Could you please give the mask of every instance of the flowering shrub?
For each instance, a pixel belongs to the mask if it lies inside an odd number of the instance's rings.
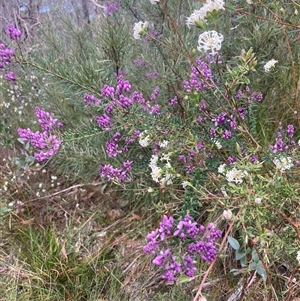
[[[267,9],[246,0],[243,10],[233,1],[207,0],[204,4],[168,5],[167,1],[150,0],[137,7],[130,7],[128,2],[106,2],[103,34],[99,40],[105,57],[99,68],[99,82],[89,68],[99,62],[97,51],[92,54],[93,60],[85,62],[81,52],[77,53],[78,69],[83,70],[81,77],[67,80],[74,73],[68,73],[69,63],[63,73],[59,65],[48,70],[34,61],[17,61],[21,64],[26,62],[37,70],[49,73],[49,81],[56,77],[61,85],[67,85],[66,98],[57,105],[66,114],[74,114],[74,120],[64,132],[64,140],[58,129],[63,125],[37,106],[35,112],[42,130],[34,133],[31,129],[19,128],[18,133],[22,140],[31,144],[35,151],[34,159],[44,162],[53,157],[53,165],[69,171],[67,164],[73,159],[76,172],[81,161],[81,178],[85,178],[84,170],[94,166],[94,177],[99,176],[111,188],[117,186],[128,200],[138,200],[158,213],[175,210],[178,222],[171,216],[164,215],[159,227],[146,236],[145,253],[153,256],[152,263],[162,271],[162,278],[173,284],[182,273],[191,278],[196,275],[198,257],[213,266],[219,253],[225,267],[230,249],[225,243],[229,234],[238,236],[237,256],[248,270],[236,266],[240,273],[255,271],[266,281],[272,281],[266,268],[273,269],[268,263],[280,261],[285,244],[291,246],[284,256],[296,256],[300,236],[298,212],[299,148],[299,113],[297,71],[294,65],[294,57],[284,63],[277,52],[265,54],[260,43],[249,42],[241,22],[241,15],[253,18],[256,9],[262,14],[255,21],[280,24],[286,41],[292,33],[284,34],[284,26],[299,30],[283,19],[272,22],[270,18],[279,17],[282,13],[270,4]],[[276,76],[286,69],[292,63],[290,93],[281,93],[285,87]],[[0,44],[1,63],[6,66],[15,60],[14,51]],[[253,33],[253,41],[260,34],[260,42],[277,44],[268,29]],[[19,41],[19,33],[10,27],[9,34],[12,40]],[[206,227],[195,222],[199,217],[199,212],[206,212],[203,221]],[[112,17],[117,15],[127,20],[112,25]],[[14,82],[15,74],[7,72],[5,78]],[[286,48],[292,53],[293,43],[285,42]],[[225,224],[224,238],[220,245],[221,229]],[[254,25],[248,33],[256,30],[260,23]],[[135,17],[126,19],[128,11]],[[273,285],[266,284],[272,293]],[[65,152],[57,152],[62,145]],[[88,168],[84,160],[91,160]],[[294,35],[292,41],[297,41],[298,37]],[[69,97],[73,88],[76,93]]]

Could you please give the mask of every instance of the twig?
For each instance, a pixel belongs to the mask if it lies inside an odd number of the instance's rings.
[[[78,184],[74,185],[62,190],[56,192],[52,194],[47,195],[30,200],[32,201],[48,198],[58,195],[62,193],[66,192],[75,188],[83,187],[93,185],[91,186],[96,186],[102,183],[103,182],[96,182],[98,183],[88,184]]]

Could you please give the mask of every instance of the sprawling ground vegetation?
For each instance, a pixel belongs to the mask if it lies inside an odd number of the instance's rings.
[[[3,1],[2,7],[0,53],[0,300],[79,301],[154,300],[199,301],[278,300],[295,301],[300,299],[300,129],[300,55],[300,6],[297,1],[237,0],[185,1],[181,0],[49,1]]]

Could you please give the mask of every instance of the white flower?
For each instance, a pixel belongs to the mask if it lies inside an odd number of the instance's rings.
[[[154,181],[158,183],[159,183],[159,180],[162,174],[162,170],[161,168],[157,166],[154,166],[150,168],[152,169],[151,176],[153,180]]]
[[[226,174],[226,178],[228,182],[235,182],[237,184],[241,184],[243,181],[243,179],[247,173],[243,171],[239,170],[234,167],[234,168],[227,172]]]
[[[160,159],[160,161],[165,161],[169,163],[170,159],[171,153],[167,153],[166,155],[166,153],[162,153],[162,155]]]
[[[152,155],[152,158],[151,156],[149,167],[151,168],[157,165],[158,157],[157,155]]]
[[[293,166],[292,159],[291,157],[277,156],[279,157],[274,158],[273,162],[275,165],[276,169],[277,169],[282,172],[286,170],[288,170]]]
[[[214,31],[207,31],[199,35],[198,44],[198,45],[197,49],[200,51],[204,50],[206,52],[211,51],[212,54],[221,49],[221,43],[222,43],[224,39],[223,35],[213,30]]]
[[[183,181],[182,184],[181,184],[184,189],[191,184],[187,181]]]
[[[155,4],[159,2],[159,0],[150,0],[151,4]]]
[[[297,252],[297,257],[296,258],[299,263],[300,263],[300,251]]]
[[[198,10],[196,10],[192,13],[190,17],[188,17],[186,23],[189,28],[191,26],[189,25],[194,25],[201,24],[202,22],[206,23],[206,18],[208,13],[212,13],[213,11],[217,11],[221,9],[225,9],[224,6],[225,4],[223,0],[207,0],[207,3],[202,7]]]
[[[222,215],[224,219],[229,220],[231,220],[232,216],[233,215],[231,210],[224,210]]]
[[[159,145],[161,148],[165,148],[169,143],[169,141],[165,140],[164,141],[159,143]]]
[[[218,173],[223,174],[225,170],[226,164],[221,164],[218,168]]]
[[[151,136],[147,135],[148,131],[144,131],[144,132],[140,134],[139,143],[142,147],[147,147],[150,143],[150,137]]]
[[[149,166],[151,169],[151,176],[153,180],[154,181],[163,185],[168,185],[172,184],[173,175],[169,172],[172,168],[171,164],[167,160],[167,162],[163,168],[162,168],[157,165],[159,157],[156,155],[152,155],[151,159],[150,160]],[[161,158],[160,161],[162,161]]]
[[[262,199],[260,198],[255,198],[254,202],[257,204],[261,204]]]
[[[264,65],[264,68],[265,72],[269,72],[271,68],[274,68],[276,63],[279,61],[273,59],[269,61]]]
[[[222,146],[219,140],[217,139],[211,139],[214,144],[216,145],[217,149],[222,149]]]
[[[173,183],[172,180],[173,176],[169,173],[167,173],[169,172],[165,173],[165,176],[161,178],[160,183],[165,186],[165,185],[169,185]]]
[[[207,11],[210,12],[217,11],[221,9],[225,10],[225,4],[223,0],[207,0],[207,4],[203,5],[205,6]]]
[[[200,10],[196,10],[192,13],[190,17],[188,17],[186,23],[189,28],[190,26],[191,25],[197,25],[197,23],[201,23],[202,22],[206,23],[205,16],[206,18],[207,11],[205,9],[201,8]]]
[[[245,1],[249,4],[253,4],[252,0],[247,0]]]
[[[135,23],[133,31],[134,31],[133,35],[135,39],[141,39],[141,36],[142,34],[148,26],[148,22],[147,21],[145,22],[140,21],[140,22]]]

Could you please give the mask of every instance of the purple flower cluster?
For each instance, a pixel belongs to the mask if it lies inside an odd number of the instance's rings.
[[[279,123],[277,134],[276,141],[274,144],[269,146],[272,152],[275,154],[279,152],[286,152],[295,148],[296,147],[296,143],[293,139],[295,131],[294,126],[290,124],[288,125],[287,126],[286,131],[284,131],[281,123]]]
[[[103,129],[107,131],[111,129],[111,122],[112,124],[111,118],[106,114],[101,115],[103,116],[96,116],[95,121],[96,119],[97,124]]]
[[[183,273],[190,277],[194,276],[196,269],[196,257],[199,256],[205,261],[212,262],[216,258],[218,251],[216,246],[216,242],[221,236],[221,231],[216,229],[213,223],[211,223],[206,227],[193,221],[190,215],[186,215],[183,220],[180,220],[175,227],[175,222],[173,217],[168,217],[164,214],[163,219],[160,223],[158,228],[146,236],[147,242],[143,249],[146,254],[151,254],[155,257],[152,262],[155,265],[164,269],[162,277],[164,279],[171,284],[176,281],[176,277]],[[178,246],[177,250],[169,248],[171,245]],[[175,239],[180,239],[181,243],[172,243]]]
[[[125,182],[125,181],[130,183],[131,179],[128,175],[129,171],[130,173],[132,169],[132,161],[125,161],[121,167],[117,168],[116,168],[109,164],[104,165],[100,165],[99,170],[100,168],[100,174],[102,178],[106,178],[109,181],[114,180],[120,183]]]
[[[151,95],[150,99],[153,101],[156,100],[159,94],[160,90],[160,89],[157,85],[157,88],[156,86],[152,94]]]
[[[57,122],[57,119],[52,118],[51,114],[50,113],[43,110],[38,107],[36,107],[35,110],[36,117],[38,118],[38,121],[44,131],[49,132],[51,132],[53,127],[55,126],[59,128],[60,128],[63,126],[61,122]]]
[[[185,170],[187,174],[189,174],[193,172],[196,168],[198,166],[202,165],[203,161],[199,158],[199,153],[192,149],[188,150],[187,154],[179,154],[178,157],[179,162],[184,165]],[[205,151],[205,148],[202,142],[200,140],[197,145],[197,148],[199,152],[201,152]]]
[[[100,99],[98,99],[94,96],[89,94],[84,94],[84,104],[87,106],[97,105],[102,103]]]
[[[105,12],[107,17],[111,17],[111,15],[119,10],[119,4],[115,2],[107,1],[106,3],[106,7]]]
[[[262,102],[263,98],[263,94],[260,92],[252,92],[250,95],[250,88],[247,86],[244,91],[240,90],[238,90],[235,96],[236,99],[238,100],[242,100],[244,99],[247,104],[248,102],[248,104],[254,101],[258,102],[258,103]]]
[[[109,157],[115,157],[119,154],[122,153],[122,150],[119,149],[118,141],[120,140],[121,136],[122,135],[118,132],[116,132],[111,139],[107,142],[106,143],[106,152]]]
[[[58,128],[62,127],[62,123],[59,122],[50,115],[50,113],[42,110],[38,107],[35,108],[35,113],[38,119],[38,121],[42,128],[43,132],[38,131],[34,132],[29,128],[25,129],[19,128],[18,131],[19,136],[23,139],[24,142],[30,142],[33,147],[37,151],[34,155],[35,159],[40,162],[47,160],[53,156],[58,150],[60,146],[61,142],[54,133],[54,127],[58,127]]]
[[[6,79],[9,81],[14,81],[17,79],[12,71],[8,71],[9,65],[12,61],[12,57],[14,56],[14,50],[6,47],[4,44],[0,43],[0,69],[4,69],[5,74],[4,75],[5,79]]]
[[[11,40],[18,40],[21,36],[21,31],[13,26],[12,24],[8,24],[6,28],[6,32],[8,36],[9,36]]]
[[[191,66],[191,70],[190,79],[189,81],[185,80],[183,82],[184,87],[187,93],[190,93],[194,91],[198,92],[207,89],[215,87],[214,78],[213,74],[207,63],[203,61],[198,57],[197,57],[195,61],[195,66]]]
[[[148,111],[151,115],[156,115],[160,114],[160,106],[156,103],[151,106],[149,101],[144,98],[143,94],[137,91],[131,92],[132,87],[129,81],[125,79],[123,75],[119,74],[117,82],[116,87],[113,87],[108,85],[104,85],[101,91],[101,97],[109,99],[107,104],[106,102],[105,109],[105,113],[100,116],[96,116],[95,120],[101,128],[107,131],[112,128],[112,120],[111,116],[115,109],[119,109],[127,111],[136,103],[143,111]],[[151,97],[152,101],[156,100],[159,93],[159,87],[156,87]],[[90,96],[85,96],[85,103],[95,102],[94,97],[92,100]]]
[[[178,103],[178,99],[176,95],[175,97],[170,100],[169,103],[170,106],[176,106]]]

